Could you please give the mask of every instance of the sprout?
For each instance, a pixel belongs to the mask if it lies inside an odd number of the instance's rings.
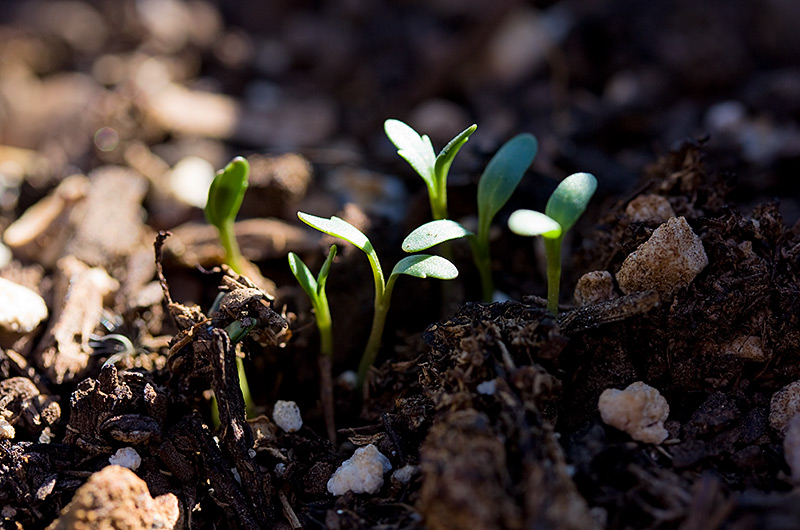
[[[349,223],[335,216],[328,219],[315,216],[298,211],[298,217],[308,225],[322,232],[350,242],[366,254],[373,274],[375,289],[373,322],[370,334],[358,368],[358,386],[362,389],[369,370],[377,356],[395,282],[401,274],[422,278],[453,279],[458,276],[458,269],[447,259],[433,255],[414,255],[403,258],[396,264],[387,280],[385,280],[377,253],[366,235]]]
[[[209,189],[207,204],[204,211],[207,221],[217,228],[221,242],[225,250],[227,264],[238,274],[243,274],[245,266],[234,232],[234,222],[242,202],[248,183],[249,163],[242,157],[236,157],[222,170],[217,173]]]
[[[530,210],[516,210],[509,218],[508,225],[512,232],[525,236],[536,236],[541,235],[544,239],[547,263],[548,311],[557,316],[561,269],[561,245],[564,234],[569,231],[585,210],[597,187],[597,180],[593,175],[586,173],[576,173],[563,180],[555,190],[548,201],[544,214]]]

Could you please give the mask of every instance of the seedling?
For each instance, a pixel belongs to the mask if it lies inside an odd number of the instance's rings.
[[[393,290],[397,278],[402,274],[421,278],[454,279],[458,274],[456,267],[448,260],[439,256],[422,254],[409,256],[401,259],[395,266],[386,281],[376,251],[366,235],[349,223],[335,216],[328,219],[315,216],[298,211],[298,217],[308,225],[322,232],[349,242],[364,252],[368,259],[373,275],[375,289],[373,322],[369,337],[359,365],[357,378],[358,386],[362,389],[369,370],[377,356]],[[441,239],[437,242],[442,242],[447,239]]]
[[[525,236],[536,236],[541,235],[544,239],[547,267],[548,299],[548,309],[553,315],[557,315],[561,270],[561,246],[564,234],[569,231],[584,212],[597,187],[597,180],[593,175],[586,173],[576,173],[563,180],[557,187],[549,199],[544,213],[528,210],[516,210],[509,218],[508,225],[512,232]]]
[[[491,271],[491,258],[489,248],[489,232],[493,219],[509,199],[535,157],[538,147],[536,138],[530,134],[521,134],[506,142],[492,158],[481,176],[478,189],[478,234],[468,234],[475,264],[479,271],[482,287],[482,297],[484,301],[491,301],[494,289]],[[398,120],[389,119],[385,121],[384,128],[387,136],[398,149],[398,154],[406,160],[427,183],[433,219],[442,220],[448,217],[446,181],[449,169],[455,156],[477,127],[473,125],[460,133],[435,157],[430,138],[425,135],[420,136],[413,128]]]
[[[325,287],[332,263],[337,253],[337,245],[332,245],[316,279],[302,260],[294,252],[289,253],[288,258],[291,271],[311,301],[320,338],[320,353],[319,360],[321,401],[323,405],[325,420],[329,437],[334,444],[336,440],[336,433],[334,419],[334,410],[331,369],[333,352],[332,323]]]
[[[430,138],[426,135],[419,135],[413,128],[401,121],[393,119],[385,120],[384,128],[386,135],[398,149],[398,154],[408,162],[412,167],[423,179],[427,185],[433,220],[444,219],[448,217],[447,195],[447,179],[450,167],[457,153],[477,128],[475,124],[462,131],[445,146],[436,156]]]
[[[222,170],[217,173],[209,189],[208,200],[204,211],[207,221],[217,228],[221,242],[225,250],[226,262],[234,271],[240,274],[245,274],[245,261],[240,251],[234,232],[234,222],[242,203],[245,192],[248,186],[249,163],[242,157],[236,157]]]

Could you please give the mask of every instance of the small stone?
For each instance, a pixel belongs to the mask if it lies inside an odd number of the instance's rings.
[[[675,217],[675,213],[669,201],[663,196],[653,194],[639,195],[631,201],[626,207],[625,213],[633,222],[646,223],[661,224],[669,220],[670,218]]]
[[[791,470],[791,476],[794,482],[800,482],[800,414],[795,414],[789,421],[786,426],[786,430],[783,443],[784,457]]]
[[[278,400],[275,404],[273,410],[273,420],[278,427],[288,433],[294,432],[298,430],[302,427],[303,423],[299,407],[294,401],[288,401]]]
[[[666,300],[680,288],[688,286],[693,280],[708,264],[708,259],[700,239],[693,231],[684,217],[673,217],[656,229],[648,240],[626,257],[617,275],[617,279],[620,289],[626,294],[651,290],[658,292],[662,299]]]
[[[419,473],[419,467],[409,464],[405,466],[396,470],[392,475],[392,479],[397,481],[403,484],[409,483],[414,476]]]
[[[13,340],[31,332],[48,316],[48,309],[43,298],[33,291],[27,288],[0,277],[0,337],[2,341],[2,346],[9,346]]]
[[[664,423],[669,414],[669,407],[665,398],[654,388],[640,381],[631,384],[625,390],[611,389],[604,390],[599,399],[598,406],[603,422],[627,433],[635,440],[646,443],[659,444],[668,437],[668,432],[664,427]]]
[[[787,425],[792,418],[800,412],[800,381],[796,381],[785,386],[773,394],[770,404],[769,424],[772,428],[781,433],[785,432]]]
[[[607,271],[593,271],[583,275],[578,281],[574,293],[575,303],[580,306],[586,306],[610,300],[615,298],[612,275]]]
[[[15,428],[4,418],[0,417],[0,439],[4,439],[13,440],[16,434]]]
[[[93,474],[84,485],[77,490],[71,502],[63,509],[59,518],[49,526],[47,530],[63,530],[80,528],[142,530],[160,529],[166,530],[184,527],[180,501],[173,493],[167,493],[155,498],[151,497],[146,483],[130,470],[119,466],[111,465]]]
[[[351,458],[343,462],[330,478],[327,484],[327,489],[331,494],[339,496],[351,491],[356,494],[365,493],[373,494],[380,490],[384,482],[384,474],[393,468],[387,457],[380,453],[372,443],[364,447],[357,449]]]
[[[496,390],[496,381],[493,379],[491,380],[484,381],[477,385],[476,390],[479,394],[486,395],[493,395]]]
[[[109,459],[109,463],[112,465],[116,465],[135,471],[141,466],[141,458],[137,451],[131,447],[125,447],[117,450]]]

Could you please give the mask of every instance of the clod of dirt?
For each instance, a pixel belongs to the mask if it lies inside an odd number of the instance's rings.
[[[800,381],[795,381],[778,390],[771,398],[770,405],[769,423],[772,428],[781,433],[785,431],[790,420],[800,412]]]
[[[617,280],[621,290],[626,294],[650,290],[656,290],[665,301],[680,288],[688,286],[692,281],[708,264],[708,259],[700,239],[693,231],[684,217],[673,217],[656,229],[648,241],[641,245],[625,259],[620,270],[617,274]]]
[[[676,215],[671,205],[667,199],[661,195],[649,194],[638,196],[629,203],[625,210],[626,215],[634,222],[644,223],[661,224],[667,221]]]
[[[13,426],[3,418],[0,416],[0,440],[7,439],[14,439],[16,435],[16,432]]]
[[[62,511],[61,516],[49,526],[48,530],[88,529],[105,530],[149,530],[182,528],[183,518],[178,498],[170,492],[152,499],[146,483],[127,468],[111,465],[92,475],[86,483],[77,490],[73,499]]]
[[[327,484],[327,491],[334,495],[340,496],[350,491],[354,493],[365,493],[374,494],[380,490],[384,482],[384,474],[393,468],[386,456],[379,452],[375,445],[370,444],[364,447],[357,449],[351,458],[343,462],[330,478]]]
[[[0,277],[0,345],[7,347],[11,346],[16,339],[33,331],[48,315],[48,309],[44,300],[35,292],[27,288]]]
[[[627,433],[635,440],[647,443],[659,444],[667,438],[669,434],[664,427],[664,423],[669,414],[669,406],[665,398],[654,388],[642,382],[638,381],[631,384],[625,390],[607,389],[599,396],[598,406],[603,422]]]
[[[61,408],[54,398],[40,394],[39,390],[32,381],[24,377],[13,377],[0,382],[0,418],[7,420],[9,427],[22,429],[34,437],[38,436],[43,431],[56,423],[61,418]],[[15,433],[10,430],[6,429],[5,434],[11,434],[10,439],[14,438]]]
[[[125,447],[117,450],[109,459],[109,464],[124,467],[133,471],[135,471],[141,466],[141,458],[137,451],[131,447]]]
[[[297,404],[293,401],[288,401],[278,400],[275,404],[273,410],[273,420],[277,426],[287,433],[298,431],[302,427],[303,422],[300,410]]]
[[[576,304],[580,306],[586,306],[602,302],[613,299],[615,295],[613,288],[613,279],[611,274],[607,271],[592,271],[581,276],[576,285],[574,293],[574,299]]]

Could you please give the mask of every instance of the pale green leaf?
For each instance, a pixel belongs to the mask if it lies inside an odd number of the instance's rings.
[[[570,230],[575,223],[584,212],[597,187],[597,179],[589,173],[575,173],[564,179],[557,187],[551,196],[546,206],[545,213],[560,224],[564,232]]]
[[[330,235],[347,241],[364,251],[368,253],[374,251],[372,246],[367,237],[359,230],[351,224],[338,217],[334,216],[328,219],[319,217],[299,211],[297,215],[303,222],[316,229]]]
[[[337,253],[337,246],[333,244],[330,248],[328,255],[321,268],[317,279],[318,283],[317,289],[317,293],[322,293],[325,287],[332,263]]]
[[[290,268],[293,274],[302,288],[312,301],[314,303],[316,303],[317,295],[317,282],[304,262],[293,252],[289,252],[288,257]]]
[[[535,157],[538,146],[536,138],[532,134],[527,133],[516,136],[504,144],[491,159],[484,171],[479,182],[478,191],[479,233],[483,234],[488,231],[489,226],[497,213],[508,201]]]
[[[435,188],[434,175],[434,170],[436,162],[436,156],[430,140],[427,135],[420,136],[413,128],[401,121],[394,119],[387,119],[384,124],[384,129],[388,139],[398,148],[398,154],[408,162],[412,167],[425,181],[430,188]]]
[[[458,270],[452,263],[443,257],[432,255],[412,255],[404,258],[397,263],[392,272],[391,276],[402,274],[408,275],[420,278],[425,278],[429,277],[446,280],[458,277]]]
[[[406,252],[416,252],[427,249],[431,247],[446,241],[471,235],[472,233],[457,222],[449,220],[436,220],[427,223],[419,227],[410,233],[404,240],[402,244],[402,249]]]
[[[236,157],[223,169],[218,172],[210,185],[207,202],[204,212],[209,223],[219,228],[227,221],[233,221],[238,212],[248,185],[249,163],[242,157]]]
[[[524,236],[536,236],[541,235],[546,238],[553,239],[560,237],[563,233],[562,227],[558,222],[547,215],[537,211],[521,209],[513,212],[509,218],[508,223],[509,229],[516,234]]]
[[[469,138],[477,128],[478,125],[474,124],[461,132],[448,143],[441,151],[435,160],[435,166],[434,175],[438,178],[446,177],[448,173],[453,160],[463,145],[467,142]]]

